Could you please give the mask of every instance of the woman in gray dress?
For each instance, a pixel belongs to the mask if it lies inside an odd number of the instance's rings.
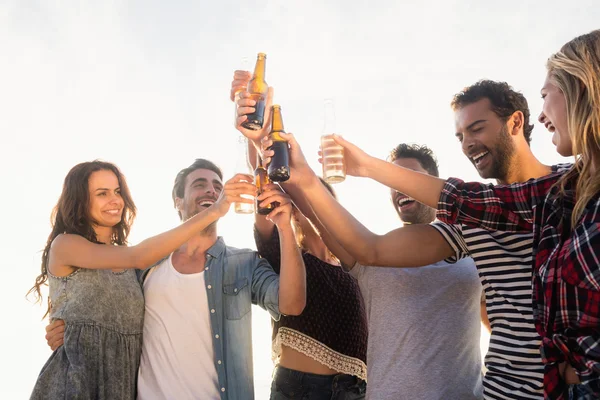
[[[62,193],[52,214],[53,228],[42,255],[42,270],[31,290],[41,298],[40,287],[48,281],[49,287],[48,312],[51,320],[60,319],[65,320],[64,344],[53,353],[42,369],[32,393],[31,399],[134,399],[136,395],[136,380],[141,348],[144,308],[143,294],[134,269],[144,269],[171,253],[195,235],[226,214],[232,202],[253,202],[241,197],[241,194],[254,195],[254,185],[241,181],[252,177],[237,175],[226,183],[217,200],[204,211],[171,230],[145,240],[136,246],[126,246],[128,236],[136,211],[124,177],[115,165],[106,162],[95,161],[78,164],[65,177]]]

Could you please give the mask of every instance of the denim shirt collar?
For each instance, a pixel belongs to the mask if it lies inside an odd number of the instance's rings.
[[[226,246],[222,237],[218,235],[217,241],[207,250],[207,254],[211,256],[213,258],[219,258],[223,253],[226,247]]]

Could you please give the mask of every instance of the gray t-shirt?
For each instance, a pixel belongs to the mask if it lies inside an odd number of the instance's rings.
[[[368,387],[367,398],[371,400],[403,399],[440,400],[454,399],[467,400],[482,398],[480,339],[480,305],[482,288],[474,262],[471,258],[465,258],[452,265],[444,261],[420,268],[392,268],[355,266],[350,272],[358,281],[365,303],[368,319],[369,332],[367,356]]]

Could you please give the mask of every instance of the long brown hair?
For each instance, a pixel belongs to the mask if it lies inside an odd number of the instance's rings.
[[[59,235],[65,233],[79,235],[94,243],[99,243],[93,227],[94,222],[90,215],[89,179],[92,173],[103,170],[114,172],[118,180],[121,196],[124,202],[124,206],[120,222],[114,226],[110,244],[123,245],[127,244],[127,240],[130,229],[136,214],[136,208],[133,201],[124,176],[114,164],[97,160],[78,164],[71,169],[65,178],[61,195],[51,214],[51,221],[52,229],[42,254],[41,273],[36,279],[34,285],[27,294],[35,294],[36,302],[42,302],[41,286],[46,284],[48,277],[48,263],[50,247],[54,239]],[[48,315],[51,305],[48,297],[48,308],[44,316]]]
[[[572,169],[562,177],[558,184],[560,189],[560,193],[564,195],[566,186],[569,181],[576,178],[576,202],[571,219],[572,227],[576,224],[583,213],[588,202],[600,192],[600,174],[598,170],[600,166],[600,30],[596,30],[575,38],[564,45],[559,52],[551,56],[547,63],[548,73],[565,96],[567,117],[567,124],[572,143],[572,148],[576,161]]]

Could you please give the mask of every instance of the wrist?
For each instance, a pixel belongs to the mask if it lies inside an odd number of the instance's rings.
[[[373,178],[374,174],[377,169],[377,162],[383,160],[380,160],[374,157],[370,156],[368,156],[364,163],[364,169],[366,173],[365,177],[369,178]]]
[[[226,215],[229,209],[228,207],[224,207],[224,205],[217,202],[211,206],[207,209],[205,211],[208,218],[216,221],[217,220],[222,217]]]
[[[280,234],[288,232],[292,232],[293,233],[292,227],[291,220],[287,219],[284,221],[278,221],[278,224],[277,222],[276,226]]]

